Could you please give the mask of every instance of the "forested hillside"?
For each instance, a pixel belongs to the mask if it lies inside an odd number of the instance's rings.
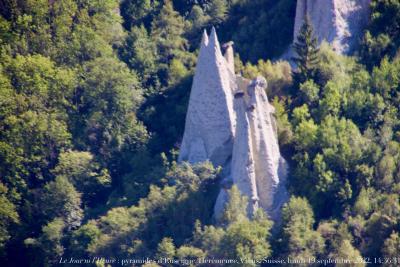
[[[118,267],[123,259],[236,259],[232,266],[258,266],[268,259],[303,258],[342,258],[355,260],[365,256],[372,262],[400,256],[400,118],[400,65],[398,49],[400,42],[400,0],[372,0],[370,22],[356,52],[351,56],[337,55],[326,42],[318,47],[312,33],[312,26],[305,23],[293,49],[298,68],[293,70],[287,61],[274,61],[287,50],[292,42],[296,0],[0,0],[0,266],[56,266],[63,259],[92,259],[96,257],[120,260],[111,264]],[[214,25],[222,42],[234,40],[236,53],[236,69],[249,79],[261,74],[268,80],[268,96],[276,110],[280,147],[290,166],[288,186],[291,197],[283,209],[282,224],[272,229],[272,223],[261,210],[248,220],[246,214],[247,198],[242,196],[235,186],[230,190],[230,200],[218,225],[213,220],[213,206],[219,190],[220,168],[209,163],[192,165],[176,163],[183,131],[190,88],[202,31]],[[160,261],[145,266],[179,266]],[[104,261],[84,265],[93,266],[108,266]]]

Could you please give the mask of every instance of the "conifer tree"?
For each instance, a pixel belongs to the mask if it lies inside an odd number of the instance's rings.
[[[318,42],[317,38],[314,36],[314,32],[313,27],[308,16],[306,16],[302,26],[301,26],[299,34],[295,43],[293,47],[296,54],[297,55],[291,59],[297,64],[297,72],[295,73],[295,77],[299,83],[305,82],[308,79],[313,78],[315,71],[316,66],[319,60],[318,53],[319,53]]]
[[[213,25],[214,24],[219,24],[225,20],[228,12],[228,4],[226,0],[211,0],[209,6],[209,12],[208,12],[211,17]]]
[[[169,62],[172,58],[180,56],[185,49],[187,44],[187,40],[183,36],[185,24],[183,17],[176,11],[174,9],[172,1],[166,0],[160,12],[157,17],[153,20],[151,28],[152,29],[151,34],[153,39],[157,45],[159,57],[165,61]]]
[[[175,83],[186,74],[186,68],[191,65],[191,56],[187,49],[188,45],[188,41],[184,36],[185,28],[187,24],[182,16],[174,9],[172,0],[165,0],[164,4],[158,15],[153,19],[151,27],[151,37],[156,46],[158,61],[158,76],[162,85],[170,85]]]

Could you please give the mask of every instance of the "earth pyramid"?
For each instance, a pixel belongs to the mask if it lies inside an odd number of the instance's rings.
[[[334,50],[339,53],[345,54],[351,52],[363,35],[364,29],[368,22],[369,18],[371,0],[298,0],[297,3],[294,30],[294,36],[293,40],[297,40],[298,34],[306,16],[308,16],[313,26],[315,35],[320,42],[324,40],[331,44]]]
[[[215,218],[219,218],[228,199],[227,191],[234,183],[242,194],[247,196],[249,200],[248,212],[250,216],[258,208],[263,208],[274,221],[279,219],[281,206],[286,202],[288,196],[285,186],[287,171],[287,165],[279,150],[276,123],[273,106],[269,104],[265,90],[268,82],[262,77],[251,80],[246,79],[234,73],[232,41],[224,45],[225,55],[222,54],[220,45],[214,27],[209,37],[204,30],[191,91],[186,119],[185,130],[180,150],[179,161],[187,161],[193,164],[209,160],[215,166],[222,166],[222,178],[221,189],[215,205]]]

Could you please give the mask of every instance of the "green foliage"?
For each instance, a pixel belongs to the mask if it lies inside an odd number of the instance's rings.
[[[130,150],[140,147],[146,139],[147,134],[140,122],[136,119],[135,112],[142,98],[139,91],[139,86],[136,76],[123,63],[119,62],[114,58],[100,58],[89,62],[83,66],[83,74],[84,78],[80,84],[79,90],[75,96],[76,106],[73,114],[76,120],[73,131],[78,141],[86,144],[85,149],[90,150],[106,159],[112,157],[114,153],[121,151],[125,145]]]
[[[302,152],[295,155],[295,159],[298,165],[294,172],[296,179],[297,190],[313,197],[315,207],[318,207],[317,211],[321,211],[328,212],[323,207],[326,205],[335,205],[339,207],[352,199],[352,191],[357,190],[360,185],[355,186],[351,177],[352,170],[359,164],[363,162],[367,148],[367,141],[360,133],[357,127],[350,121],[343,119],[340,120],[334,117],[328,116],[322,121],[321,125],[317,125],[311,120],[304,120],[297,126],[295,131],[296,149]],[[323,199],[326,203],[319,202]],[[320,194],[325,194],[322,198]]]
[[[171,238],[163,238],[161,242],[158,244],[157,248],[157,252],[156,257],[160,259],[163,258],[169,259],[173,259],[174,258],[176,253],[176,249]]]
[[[272,224],[262,210],[257,210],[250,221],[247,217],[247,199],[241,196],[235,185],[229,192],[229,200],[225,208],[224,215],[225,228],[210,226],[206,226],[202,230],[200,224],[196,224],[196,229],[194,236],[193,244],[199,247],[204,251],[207,258],[240,259],[243,266],[257,266],[257,263],[271,254],[271,249],[268,241]],[[233,211],[234,207],[239,207],[239,211]],[[234,214],[238,217],[233,217]]]
[[[99,199],[98,193],[99,194],[111,185],[111,178],[107,169],[101,169],[100,165],[95,160],[92,154],[88,152],[68,151],[59,154],[59,161],[56,167],[52,171],[53,174],[57,176],[63,176],[68,177],[68,179],[83,195],[83,201],[91,204]]]
[[[157,45],[157,53],[164,63],[167,63],[173,58],[181,55],[187,44],[185,39],[181,36],[184,32],[184,28],[185,24],[184,20],[179,13],[174,10],[173,6],[172,1],[167,0],[160,11],[160,13],[156,16],[152,22],[152,38],[156,41]]]
[[[354,210],[355,214],[363,216],[367,216],[371,211],[373,208],[373,201],[371,201],[372,197],[374,193],[372,190],[368,190],[364,188],[362,188],[360,192],[354,205]]]
[[[287,107],[286,107],[284,102],[279,100],[276,96],[273,100],[272,104],[275,109],[275,114],[277,125],[279,145],[284,146],[291,142],[293,137],[292,126],[289,121],[287,111],[286,112]]]
[[[392,58],[396,55],[398,46],[400,41],[400,34],[399,29],[400,19],[400,5],[399,1],[383,0],[373,0],[371,3],[371,8],[370,23],[362,41],[361,51],[361,55],[368,68],[380,63],[382,58],[386,55]]]
[[[304,102],[310,104],[312,104],[316,102],[319,98],[320,89],[318,85],[312,80],[307,80],[307,81],[301,84],[300,85],[299,87],[301,91],[303,94]]]
[[[362,44],[361,53],[365,61],[367,66],[371,68],[374,64],[378,64],[381,59],[383,55],[387,54],[387,51],[390,46],[391,40],[391,38],[386,34],[380,34],[376,37],[372,36],[370,31],[366,31],[366,32],[362,40]]]
[[[323,252],[324,246],[324,241],[319,232],[313,230],[314,216],[312,209],[306,199],[297,197],[292,197],[287,204],[283,207],[282,213],[283,219],[283,236],[285,247],[285,253],[289,258],[305,259],[319,256]]]
[[[195,247],[189,246],[181,246],[177,251],[176,255],[179,260],[180,258],[181,262],[190,262],[196,263],[198,259],[200,259],[205,258],[205,254],[202,250]],[[188,266],[195,266],[195,264],[191,264]]]
[[[400,62],[397,61],[393,62],[389,62],[388,58],[385,57],[381,62],[380,67],[374,67],[371,78],[371,84],[374,92],[379,93],[385,100],[394,99],[394,100],[398,99],[398,87],[400,76],[399,78],[398,70],[400,67]]]
[[[135,69],[138,73],[142,80],[142,84],[149,85],[157,83],[154,79],[156,79],[157,65],[158,56],[156,50],[155,43],[151,39],[145,27],[142,25],[140,26],[134,26],[128,34],[124,48],[121,55],[125,60],[130,68]]]
[[[341,99],[340,90],[337,85],[333,81],[329,81],[325,86],[322,91],[323,91],[322,99],[319,102],[319,108],[320,118],[324,118],[328,115],[331,115],[336,116],[339,114],[341,107]]]
[[[149,143],[149,148],[156,153],[167,152],[173,149],[177,149],[177,142],[183,135],[185,120],[189,98],[191,82],[193,77],[189,76],[183,79],[177,84],[166,89],[163,93],[149,97],[143,106],[143,110],[140,114],[142,119],[146,125],[148,131],[152,132],[152,138]]]
[[[101,237],[101,230],[96,226],[96,222],[94,220],[90,220],[85,224],[80,227],[72,233],[71,237],[71,241],[69,247],[72,253],[77,255],[85,255],[88,253],[93,252],[98,241]]]
[[[271,98],[277,95],[282,95],[285,89],[288,89],[292,84],[291,67],[289,63],[285,61],[280,61],[273,63],[267,59],[267,61],[259,60],[256,65],[252,65],[251,63],[247,62],[242,71],[244,77],[248,78],[253,79],[260,75],[266,78],[268,82],[267,95]]]
[[[335,80],[341,89],[346,86],[351,80],[348,76],[356,71],[363,70],[362,66],[358,65],[353,57],[347,57],[336,53],[328,43],[322,42],[319,48],[318,57],[319,59],[315,67],[316,75],[315,80],[322,88],[330,80]],[[355,80],[357,85],[363,81]]]
[[[379,255],[383,246],[384,246],[385,239],[389,238],[391,233],[396,230],[396,222],[398,218],[400,209],[398,195],[390,194],[384,194],[377,199],[377,207],[373,213],[369,216],[366,222],[365,227],[366,244],[362,248],[365,252],[371,255]]]
[[[340,224],[335,221],[330,222],[324,222],[320,224],[318,228],[318,232],[324,237],[326,246],[326,251],[329,251],[327,257],[331,258],[340,259],[347,259],[350,263],[342,262],[335,264],[338,266],[365,266],[365,263],[360,262],[361,254],[352,244],[353,243],[352,236],[348,230],[346,224]]]
[[[366,148],[364,139],[361,135],[356,125],[349,120],[341,119],[340,120],[334,117],[330,117],[325,118],[321,125],[320,139],[320,143],[323,153],[327,158],[329,165],[331,166],[336,170],[345,171],[349,171],[351,167],[356,165],[363,155],[363,152]]]
[[[110,185],[121,177],[118,172],[108,170],[130,171],[120,165],[121,157],[136,153],[147,139],[147,132],[135,116],[142,99],[141,88],[133,72],[116,58],[113,48],[121,45],[124,37],[117,9],[119,5],[118,1],[68,1],[43,1],[5,2],[1,4],[0,29],[0,59],[0,170],[2,183],[7,189],[5,194],[10,202],[4,202],[4,222],[1,226],[1,245],[9,239],[13,244],[13,249],[7,249],[5,259],[14,258],[18,254],[28,252],[26,257],[16,259],[15,265],[43,265],[63,253],[57,244],[70,235],[72,230],[79,226],[83,216],[82,203],[87,215],[94,211],[87,208],[107,202]],[[32,241],[38,245],[25,248],[23,240]],[[63,226],[58,227],[57,220],[63,220]],[[51,245],[56,250],[50,258]],[[61,236],[56,238],[50,237],[53,232]],[[49,250],[45,257],[42,250]],[[19,213],[15,217],[12,210]],[[11,233],[9,225],[13,226]]]
[[[222,224],[227,226],[235,222],[239,222],[247,218],[248,203],[248,199],[246,196],[242,196],[239,190],[235,184],[229,191],[228,194],[229,196],[229,200],[226,204],[223,215],[221,219]]]
[[[12,225],[20,222],[18,213],[17,213],[15,205],[7,199],[8,188],[0,182],[0,255],[2,255],[4,249],[7,242],[10,238],[10,229]]]
[[[233,258],[242,260],[244,266],[256,266],[258,260],[272,256],[336,258],[393,257],[398,254],[400,171],[399,73],[400,67],[398,58],[400,9],[399,1],[371,0],[371,19],[355,57],[339,55],[324,41],[318,49],[309,22],[303,25],[299,39],[295,41],[296,62],[300,71],[294,73],[294,83],[290,64],[277,60],[287,49],[292,40],[296,1],[288,0],[276,1],[212,0],[190,1],[180,0],[66,1],[0,1],[0,264],[6,266],[50,266],[62,256],[87,257],[100,255],[124,258],[135,258],[163,256],[176,259]],[[265,76],[268,81],[267,93],[274,107],[280,147],[290,166],[289,191],[295,195],[284,208],[282,225],[275,225],[277,234],[270,236],[271,223],[259,209],[251,219],[247,217],[247,199],[233,186],[221,223],[213,225],[212,211],[218,190],[218,171],[209,163],[194,165],[174,163],[182,134],[199,40],[202,29],[216,25],[221,42],[232,40],[244,62],[235,56],[236,70],[246,77]]]
[[[296,2],[291,0],[271,1],[270,0],[254,1],[235,0],[229,1],[230,5],[228,16],[225,23],[221,24],[219,33],[221,38],[225,40],[232,40],[236,43],[235,48],[243,60],[255,63],[260,59],[269,59],[278,58],[287,50],[288,46],[292,43],[293,35],[294,20],[295,16]]]
[[[211,18],[211,22],[214,26],[215,25],[219,24],[225,20],[227,16],[228,6],[228,1],[226,0],[210,0],[207,6],[207,11]]]
[[[1,101],[1,119],[0,126],[2,130],[0,135],[1,151],[1,166],[4,182],[8,185],[13,184],[13,189],[20,193],[25,190],[25,186],[35,187],[49,177],[49,169],[55,162],[59,152],[71,146],[71,135],[68,130],[67,120],[65,114],[65,108],[69,105],[67,100],[70,99],[73,89],[76,84],[74,71],[57,66],[50,58],[39,55],[27,56],[18,55],[14,57],[3,55],[0,69],[1,85],[0,94],[8,99]]]
[[[296,126],[300,124],[300,123],[309,119],[310,118],[309,109],[307,105],[305,104],[300,107],[295,108],[293,111],[293,124]]]
[[[399,253],[400,249],[400,242],[398,233],[394,232],[390,235],[390,237],[386,239],[384,243],[384,247],[382,249],[382,253],[384,256],[385,257],[389,259],[393,259],[393,257]],[[396,266],[397,263],[396,262],[392,262],[387,265],[389,266]]]
[[[308,120],[303,120],[299,123],[295,129],[294,138],[295,141],[298,149],[306,150],[307,149],[311,149],[315,144],[317,140],[318,134],[318,127],[312,119]]]
[[[65,176],[57,176],[55,180],[46,184],[43,189],[39,207],[42,214],[48,219],[52,219],[57,217],[64,220],[66,227],[71,228],[75,228],[80,225],[82,217],[82,211],[80,207],[81,201],[81,194],[77,192],[73,185],[71,184]],[[52,203],[52,205],[48,205],[48,203]]]
[[[140,200],[138,204],[130,207],[117,207],[110,210],[96,221],[83,226],[78,231],[82,233],[76,236],[76,240],[84,238],[90,238],[85,242],[88,246],[83,249],[93,254],[102,253],[106,255],[150,255],[170,253],[170,257],[174,257],[172,240],[164,237],[169,236],[176,237],[175,241],[178,246],[191,235],[196,218],[208,223],[211,218],[211,212],[217,193],[210,199],[210,188],[216,178],[218,171],[214,169],[210,163],[191,166],[187,164],[179,165],[173,164],[164,180],[169,184],[175,184],[161,188],[152,185],[148,196]],[[96,234],[86,234],[87,229]],[[123,250],[120,242],[123,242]]]
[[[134,0],[125,0],[121,2],[121,13],[124,18],[125,27],[128,29],[133,25],[139,25],[142,23],[148,24],[150,19],[154,16],[154,13],[158,10],[161,3],[159,1],[149,0],[142,0],[138,1]]]
[[[202,7],[201,7],[198,5],[193,5],[188,18],[192,25],[193,31],[199,32],[203,27],[205,27],[208,22],[209,22],[210,18],[205,12]]]
[[[51,266],[51,262],[57,261],[64,251],[64,248],[62,244],[63,232],[64,226],[64,222],[61,218],[57,218],[45,225],[42,229],[42,233],[39,238],[35,239],[29,238],[25,240],[25,245],[29,247],[38,251],[42,257],[44,257],[43,261],[45,265],[43,266]]]

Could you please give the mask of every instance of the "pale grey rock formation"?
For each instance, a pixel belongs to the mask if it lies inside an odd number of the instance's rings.
[[[231,170],[231,175],[233,182],[240,190],[240,191],[248,196],[249,204],[248,210],[250,214],[259,207],[258,204],[259,199],[258,194],[256,176],[256,165],[255,167],[253,140],[251,125],[248,114],[246,101],[244,93],[235,93],[235,110],[237,113],[237,124],[234,143]]]
[[[284,161],[280,154],[276,131],[274,125],[275,120],[272,113],[271,105],[269,104],[267,96],[265,92],[266,86],[265,78],[259,77],[252,81],[249,87],[248,92],[250,98],[248,112],[248,117],[250,118],[252,135],[252,143],[254,150],[254,158],[257,176],[257,188],[262,188],[265,192],[269,192],[269,194],[259,194],[260,202],[260,206],[271,213],[274,208],[274,200],[276,196],[277,189],[285,176],[280,179],[279,174],[281,164],[281,161]]]
[[[229,42],[224,44],[223,47],[225,51],[224,56],[227,62],[227,65],[231,73],[235,73],[234,66],[234,59],[233,44],[235,44],[231,41]]]
[[[232,152],[235,118],[235,113],[233,109],[233,102],[232,87],[235,86],[234,75],[227,67],[226,61],[221,52],[220,46],[214,28],[210,36],[209,41],[206,33],[203,34],[200,50],[192,86],[188,109],[186,119],[185,131],[180,151],[179,160],[194,163],[209,160],[216,166],[225,166],[230,159]]]
[[[235,183],[243,195],[248,196],[249,202],[248,210],[250,215],[259,207],[264,209],[271,218],[278,221],[280,208],[288,197],[285,187],[286,173],[286,162],[281,156],[277,139],[277,133],[273,107],[269,103],[265,91],[267,84],[266,79],[259,77],[251,81],[234,74],[233,47],[231,42],[224,45],[226,55],[222,55],[216,34],[213,28],[210,38],[204,33],[197,64],[190,97],[184,136],[181,147],[179,160],[194,163],[209,160],[216,166],[221,166],[223,170],[223,180],[221,184],[221,190],[215,205],[214,212],[217,219],[221,215],[227,200],[227,190]]]
[[[248,88],[248,94],[250,99],[247,113],[251,124],[252,138],[252,142],[257,178],[257,188],[264,193],[259,193],[259,205],[267,211],[271,217],[275,218],[279,217],[279,210],[288,197],[285,189],[285,185],[287,173],[287,164],[280,153],[277,134],[276,121],[274,115],[275,109],[269,103],[265,90],[267,85],[266,81],[263,77],[259,77],[252,81]]]
[[[368,22],[370,8],[369,8],[371,0],[297,0],[296,14],[294,30],[294,41],[296,40],[300,29],[307,13],[313,26],[316,36],[321,43],[324,40],[332,44],[334,50],[339,53],[349,53],[362,35],[363,34],[363,30]]]

